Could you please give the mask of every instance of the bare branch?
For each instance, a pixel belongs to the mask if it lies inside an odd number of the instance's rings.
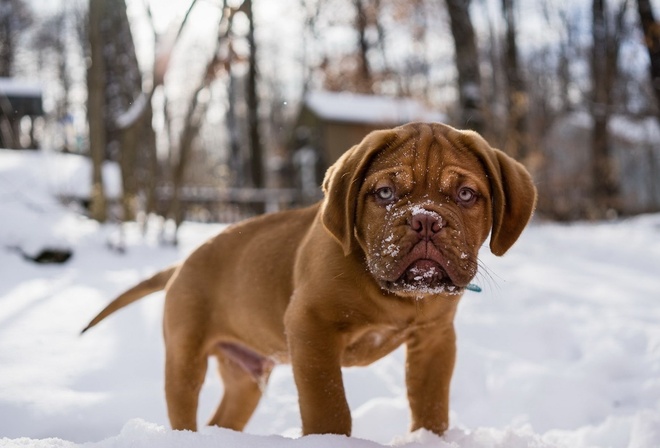
[[[187,10],[174,38],[169,41],[163,41],[157,33],[153,22],[153,18],[150,7],[147,1],[145,0],[145,5],[150,22],[153,30],[156,43],[156,47],[153,72],[151,86],[145,91],[144,89],[132,103],[130,108],[119,115],[115,122],[118,129],[126,129],[135,125],[138,123],[147,109],[146,104],[150,103],[156,88],[164,83],[164,79],[168,69],[173,50],[181,35],[187,23],[193,9],[198,0],[193,0]]]

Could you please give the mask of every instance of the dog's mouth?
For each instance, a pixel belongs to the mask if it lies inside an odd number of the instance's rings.
[[[373,263],[370,267],[371,271],[383,290],[404,297],[422,298],[427,296],[440,295],[458,295],[462,293],[474,274],[468,270],[467,254],[459,252],[460,259],[452,252],[443,253],[433,241],[419,240],[406,251],[400,245],[393,251],[388,246],[387,250],[394,253],[393,260],[389,260],[378,257],[372,257]]]
[[[448,273],[438,261],[427,259],[417,259],[408,265],[397,279],[393,281],[385,281],[383,286],[387,290],[400,295],[413,295],[417,297],[429,295],[446,294],[460,294],[464,288],[455,284]]]

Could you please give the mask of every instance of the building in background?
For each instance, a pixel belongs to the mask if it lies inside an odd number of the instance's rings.
[[[307,94],[303,101],[294,129],[294,150],[293,161],[296,173],[296,186],[301,189],[304,195],[311,198],[318,197],[318,189],[326,169],[331,165],[348,149],[359,142],[370,132],[375,130],[395,127],[409,122],[420,121],[446,121],[446,117],[442,114],[429,109],[419,101],[407,98],[395,98],[383,96],[358,94],[345,92],[314,91]]]
[[[39,147],[35,134],[35,120],[44,114],[42,102],[42,88],[37,84],[18,80],[11,78],[0,78],[0,148],[20,149],[27,148],[33,149]]]

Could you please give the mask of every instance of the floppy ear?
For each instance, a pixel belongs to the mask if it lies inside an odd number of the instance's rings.
[[[501,256],[515,243],[531,218],[536,205],[537,192],[530,175],[523,165],[500,150],[492,149],[499,166],[499,185],[494,187],[497,191],[496,197],[498,203],[493,205],[493,227],[491,235],[490,247],[493,254]]]
[[[341,245],[345,255],[350,254],[355,244],[354,231],[358,194],[370,162],[377,153],[391,145],[398,136],[393,130],[372,131],[359,144],[354,146],[344,153],[327,171],[323,183],[323,190],[325,197],[321,207],[322,224]]]
[[[492,192],[492,203],[493,225],[491,234],[490,247],[492,253],[498,256],[503,255],[516,241],[530,220],[536,205],[537,192],[530,175],[524,166],[500,150],[493,148],[478,134],[470,131],[460,131],[466,138],[462,139],[467,146],[472,148],[482,162],[489,178]]]

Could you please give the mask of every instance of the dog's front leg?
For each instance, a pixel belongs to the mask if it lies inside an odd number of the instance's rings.
[[[340,333],[329,323],[313,317],[312,313],[287,312],[286,324],[291,363],[298,392],[303,434],[324,434],[328,433],[350,435],[351,429],[351,415],[345,395],[340,362],[342,347]]]
[[[424,328],[412,333],[407,342],[406,365],[406,378],[408,397],[412,415],[411,431],[421,428],[430,430],[440,435],[449,427],[449,403],[450,383],[456,356],[456,339],[453,324],[445,325],[429,328]]]

